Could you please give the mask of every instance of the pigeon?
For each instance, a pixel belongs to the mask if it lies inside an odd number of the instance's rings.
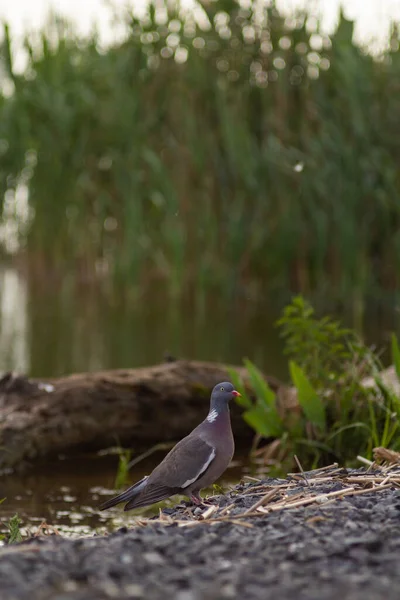
[[[108,500],[101,506],[100,510],[108,509],[122,502],[126,502],[125,511],[147,506],[166,499],[176,494],[186,495],[196,505],[202,504],[200,493],[201,489],[209,486],[217,480],[224,472],[228,466],[234,454],[234,440],[230,421],[229,402],[232,398],[240,395],[229,382],[223,382],[216,385],[211,393],[210,408],[208,414],[204,421],[199,425],[187,436],[177,443],[150,475],[145,477],[122,493]]]

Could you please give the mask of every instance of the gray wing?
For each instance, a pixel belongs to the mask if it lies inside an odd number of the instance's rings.
[[[197,436],[193,436],[189,435],[177,444],[154,470],[148,479],[147,486],[155,486],[184,489],[196,481],[208,468],[213,461],[216,455],[216,450],[213,446]]]

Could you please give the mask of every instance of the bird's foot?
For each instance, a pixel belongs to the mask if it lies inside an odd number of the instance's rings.
[[[201,506],[208,507],[212,505],[213,504],[209,502],[204,500],[198,495],[191,495],[190,498],[191,502],[197,506]]]
[[[196,495],[191,495],[190,498],[191,502],[196,505],[198,506],[202,504],[203,504],[203,502],[200,496]]]

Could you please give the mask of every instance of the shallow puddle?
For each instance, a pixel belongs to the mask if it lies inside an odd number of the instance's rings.
[[[117,456],[89,455],[85,454],[66,458],[62,457],[37,465],[26,474],[22,475],[12,473],[0,475],[0,498],[6,498],[0,506],[0,533],[7,533],[7,524],[10,518],[17,513],[22,520],[21,529],[23,535],[35,534],[43,522],[57,530],[61,534],[71,536],[91,535],[134,523],[138,516],[149,516],[157,514],[160,506],[176,505],[180,499],[176,496],[162,504],[127,513],[123,512],[123,504],[118,507],[102,513],[98,507],[107,499],[116,493],[115,484],[118,462]],[[130,469],[127,487],[150,472],[162,458],[162,452]],[[228,490],[230,485],[237,482],[250,469],[235,462],[226,472],[223,480],[219,482],[224,490]],[[213,489],[206,492],[212,493]]]

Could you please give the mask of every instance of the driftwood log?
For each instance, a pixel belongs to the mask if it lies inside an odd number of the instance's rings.
[[[8,373],[0,381],[0,471],[9,468],[22,468],[35,459],[45,455],[63,453],[78,449],[99,449],[121,444],[136,449],[164,441],[178,441],[203,419],[208,409],[210,391],[215,384],[228,378],[227,365],[203,362],[181,360],[144,368],[77,374],[57,379],[39,381]],[[237,442],[251,439],[252,432],[240,417],[241,409],[233,403],[232,410],[234,432]],[[281,387],[280,381],[268,376],[269,385],[276,391]],[[234,368],[245,377],[245,370],[240,367]]]
[[[23,468],[39,457],[81,449],[100,449],[118,445],[140,449],[160,442],[177,441],[185,435],[204,418],[208,408],[210,391],[215,384],[229,378],[226,364],[179,360],[154,366],[134,369],[77,374],[52,380],[40,381],[8,373],[0,381],[0,470]],[[278,406],[282,413],[300,411],[296,390],[283,384],[274,377],[266,376],[269,385],[277,394]],[[232,402],[232,422],[236,443],[251,441],[253,432],[242,419],[240,407]],[[400,395],[400,383],[392,366],[381,373],[382,381]],[[243,367],[233,367],[246,381],[247,373]],[[363,382],[366,388],[376,385],[372,378],[365,378]]]

